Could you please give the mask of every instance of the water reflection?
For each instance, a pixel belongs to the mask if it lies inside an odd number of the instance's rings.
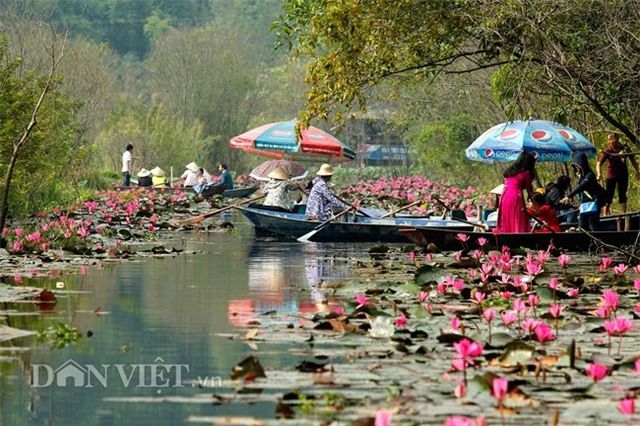
[[[229,323],[236,326],[244,326],[259,319],[261,314],[274,311],[288,314],[325,312],[329,310],[330,302],[327,292],[322,286],[345,276],[349,267],[348,261],[336,252],[336,247],[318,244],[296,244],[293,248],[292,245],[254,242],[248,260],[248,286],[252,297],[229,300],[228,313]],[[292,260],[292,252],[297,252],[304,262],[299,262],[298,255]],[[305,276],[306,282],[300,279]]]
[[[233,365],[254,351],[242,341],[230,340],[218,334],[237,332],[237,327],[256,319],[258,314],[274,310],[294,314],[329,309],[321,282],[330,282],[344,276],[349,265],[344,259],[349,248],[345,245],[287,244],[254,241],[253,235],[240,229],[237,234],[192,235],[181,243],[186,250],[204,250],[206,254],[154,259],[90,268],[86,275],[62,276],[42,281],[30,280],[21,284],[56,289],[56,281],[64,281],[67,293],[57,293],[57,303],[43,316],[39,311],[42,304],[6,304],[0,308],[0,323],[27,330],[41,330],[59,321],[77,328],[83,336],[77,344],[56,351],[33,338],[14,339],[0,344],[0,425],[43,424],[86,425],[149,424],[182,424],[189,415],[239,415],[274,418],[275,404],[229,405],[113,402],[112,397],[146,397],[210,395],[211,390],[186,387],[162,389],[127,387],[109,377],[109,387],[30,387],[32,364],[45,364],[57,368],[72,359],[80,365],[118,365],[149,364],[159,357],[167,364],[189,364],[190,371],[186,378],[201,376],[219,376],[228,378]],[[269,351],[258,352],[263,365],[275,368],[296,362],[285,346],[269,345]]]

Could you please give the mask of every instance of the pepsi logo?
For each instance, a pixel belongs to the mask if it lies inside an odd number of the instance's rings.
[[[488,158],[490,158],[494,156],[494,151],[491,149],[486,149],[484,152],[484,156]]]
[[[553,138],[552,134],[544,130],[536,130],[530,133],[533,139],[540,142],[550,142]]]
[[[565,140],[572,141],[574,142],[577,141],[577,137],[572,133],[568,131],[563,129],[558,132]]]
[[[515,139],[520,133],[520,131],[516,129],[509,129],[502,132],[498,135],[498,138],[504,141],[511,140]]]
[[[531,151],[530,154],[533,158],[538,159],[539,155],[540,154],[536,151]]]

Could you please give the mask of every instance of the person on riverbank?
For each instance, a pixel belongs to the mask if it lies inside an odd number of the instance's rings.
[[[263,204],[266,206],[274,206],[291,211],[295,205],[295,201],[292,197],[292,193],[298,189],[297,185],[291,182],[288,174],[283,169],[278,167],[272,171],[267,175],[271,180],[266,183],[262,191],[266,194],[266,198]]]
[[[152,178],[152,183],[155,188],[165,188],[167,187],[167,183],[166,174],[163,169],[159,168],[161,167],[156,166],[155,168],[151,170]]]
[[[606,186],[607,198],[603,213],[606,217],[611,214],[610,208],[612,203],[616,187],[618,188],[618,200],[620,208],[620,212],[624,214],[627,210],[627,194],[629,178],[629,174],[626,160],[628,158],[634,168],[636,178],[640,180],[640,170],[637,162],[634,156],[628,154],[630,151],[628,146],[621,143],[617,135],[612,134],[608,136],[608,145],[599,158],[596,164],[596,178],[599,183],[601,179],[601,168],[604,163],[608,161],[606,177]]]
[[[150,177],[151,173],[150,171],[144,168],[143,168],[137,173],[138,181],[138,186],[141,187],[151,187],[152,185],[152,178]]]
[[[577,210],[569,203],[562,203],[562,200],[566,195],[571,183],[570,176],[562,175],[556,179],[556,181],[548,184],[545,189],[545,203],[553,208],[560,222],[565,222],[570,224],[577,223]]]
[[[504,189],[500,199],[500,203],[498,211],[497,227],[500,233],[526,233],[530,231],[530,222],[526,213],[526,207],[523,192],[525,189],[530,200],[533,193],[532,181],[535,176],[535,158],[530,154],[522,152],[513,164],[506,169],[503,174],[504,178]]]
[[[122,182],[122,186],[126,187],[130,187],[130,183],[132,164],[132,154],[133,146],[132,144],[128,144],[122,156],[122,174],[123,178]]]
[[[192,162],[188,164],[187,163],[185,172],[181,175],[180,179],[183,180],[182,187],[193,187],[199,184],[200,168],[195,162]]]
[[[573,197],[578,195],[581,204],[585,204],[593,201],[595,203],[591,205],[591,209],[581,206],[581,210],[579,216],[579,226],[589,231],[594,231],[598,230],[599,224],[600,212],[607,202],[607,192],[598,182],[596,175],[590,167],[586,153],[579,153],[574,156],[571,166],[578,178],[578,182],[575,188],[564,197],[561,201],[568,204]]]
[[[310,220],[317,220],[324,221],[330,218],[332,214],[332,207],[336,207],[343,210],[349,207],[335,196],[331,192],[328,185],[334,173],[332,166],[328,164],[323,164],[316,174],[317,176],[313,181],[313,186],[309,194],[307,204],[306,213]]]
[[[535,232],[541,232],[545,233],[552,232],[560,232],[561,230],[559,222],[554,209],[549,205],[545,204],[545,197],[543,194],[536,192],[531,196],[531,204],[527,211],[531,216],[536,217],[538,228]]]

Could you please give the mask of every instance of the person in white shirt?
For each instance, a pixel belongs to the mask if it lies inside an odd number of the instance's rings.
[[[131,170],[132,156],[131,152],[133,148],[133,144],[127,144],[125,151],[122,156],[122,173],[123,177],[122,186],[129,187],[130,185]]]
[[[200,171],[200,167],[194,162],[190,162],[186,167],[187,170],[181,175],[181,179],[185,179],[184,180],[182,187],[193,187],[199,184],[199,179],[201,176]]]

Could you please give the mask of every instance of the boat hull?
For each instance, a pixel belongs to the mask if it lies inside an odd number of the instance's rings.
[[[399,227],[424,226],[448,226],[455,227],[459,232],[471,231],[472,226],[452,220],[419,219],[403,217],[399,218],[368,218],[356,215],[356,223],[350,215],[347,221],[338,221],[332,222],[313,236],[311,240],[321,242],[337,242],[341,241],[362,242],[407,243],[407,238],[399,231]],[[294,240],[315,229],[322,222],[309,220],[304,214],[265,210],[253,207],[236,207],[240,212],[251,221],[255,228],[256,238],[269,237],[286,240]]]
[[[466,248],[476,249],[480,247],[478,239],[483,237],[486,241],[485,248],[501,249],[504,245],[513,248],[520,247],[541,250],[547,249],[551,245],[563,249],[573,251],[588,251],[598,248],[599,244],[596,239],[605,244],[617,247],[634,244],[638,236],[638,231],[601,231],[590,233],[594,238],[584,232],[536,233],[519,233],[494,235],[489,232],[464,232],[469,238],[464,244],[458,236],[459,232],[453,230],[418,227],[400,229],[401,231],[410,241],[417,245],[426,246],[432,245],[439,250],[460,250]]]

